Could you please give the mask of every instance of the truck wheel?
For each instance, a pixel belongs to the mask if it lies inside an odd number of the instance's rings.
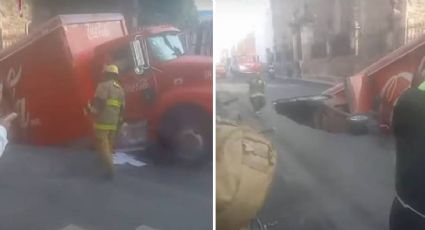
[[[368,129],[365,125],[359,124],[352,124],[351,123],[349,132],[353,135],[363,135],[368,134]]]
[[[364,135],[369,133],[369,130],[367,124],[367,118],[364,116],[360,115],[356,115],[349,118],[348,117],[348,122],[349,130],[350,134],[355,135]]]
[[[212,160],[212,117],[207,113],[202,110],[195,107],[183,107],[175,110],[167,114],[160,126],[159,135],[160,133],[160,141],[169,152],[179,161],[186,164],[193,164],[200,163],[200,161]]]

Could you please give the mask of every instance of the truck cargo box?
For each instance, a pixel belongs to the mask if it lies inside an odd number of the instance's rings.
[[[88,102],[92,98],[95,84],[93,77],[93,63],[94,48],[100,44],[126,35],[127,31],[123,17],[119,14],[98,14],[94,15],[63,15],[55,17],[22,41],[0,53],[0,79],[4,87],[3,91],[4,99],[10,110],[18,111],[19,117],[14,132],[14,138],[27,143],[41,145],[64,144],[72,140],[76,140],[90,134],[92,126],[90,116],[85,110]]]

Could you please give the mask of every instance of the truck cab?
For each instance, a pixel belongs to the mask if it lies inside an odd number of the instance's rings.
[[[3,101],[0,105],[0,110],[17,112],[19,116],[13,128],[10,136],[13,141],[36,145],[73,145],[73,143],[86,143],[93,131],[93,117],[88,111],[88,104],[92,101],[97,83],[102,80],[104,65],[113,64],[118,66],[120,71],[119,80],[126,94],[125,123],[121,129],[119,140],[130,140],[131,144],[146,147],[147,143],[157,143],[161,146],[167,148],[167,153],[181,153],[182,158],[196,159],[212,151],[212,57],[187,55],[179,38],[180,31],[172,26],[158,26],[145,28],[133,34],[128,33],[123,15],[117,14],[78,14],[76,15],[60,15],[49,20],[28,36],[13,46],[0,53],[0,83],[3,87]]]
[[[233,60],[231,64],[231,70],[234,74],[248,76],[254,74],[259,74],[261,71],[261,64],[257,55],[238,55],[233,57]]]
[[[102,67],[106,64],[116,64],[120,70],[119,81],[126,94],[125,111],[125,121],[130,125],[145,121],[147,125],[147,134],[149,138],[156,140],[183,158],[198,158],[200,153],[212,148],[212,57],[194,56],[187,55],[179,35],[180,31],[172,26],[157,26],[146,28],[138,32],[111,41],[96,47],[94,59],[94,75],[96,82],[102,79]]]

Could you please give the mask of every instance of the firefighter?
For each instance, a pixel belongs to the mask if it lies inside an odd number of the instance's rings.
[[[109,177],[113,175],[113,162],[112,158],[115,136],[122,122],[123,118],[122,118],[124,106],[124,91],[117,80],[119,73],[118,67],[115,65],[107,65],[104,70],[104,78],[98,85],[96,89],[94,98],[92,102],[91,106],[95,119],[94,129],[96,145],[98,151],[102,159],[108,170]]]
[[[405,91],[400,97],[395,105],[393,117],[393,124],[394,134],[396,141],[396,196],[393,202],[390,217],[390,230],[397,230],[405,229],[414,230],[425,229],[425,181],[422,176],[425,175],[425,119],[425,82],[417,88],[411,88]]]
[[[258,115],[260,115],[260,111],[265,105],[265,82],[262,78],[260,74],[256,74],[251,80],[249,84],[249,94],[251,105],[253,106],[254,112]]]

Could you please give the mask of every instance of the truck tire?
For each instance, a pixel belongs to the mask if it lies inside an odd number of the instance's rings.
[[[369,133],[367,126],[363,124],[351,124],[349,128],[349,130],[350,134],[355,135],[365,135]]]
[[[348,120],[347,125],[348,123],[348,130],[350,134],[355,135],[365,135],[369,133],[369,129],[367,123],[368,122],[364,120],[360,120],[355,119],[351,120]]]
[[[191,165],[195,165],[204,161],[212,161],[212,117],[200,108],[192,106],[182,106],[167,113],[160,124],[159,133],[160,144],[180,163]]]

